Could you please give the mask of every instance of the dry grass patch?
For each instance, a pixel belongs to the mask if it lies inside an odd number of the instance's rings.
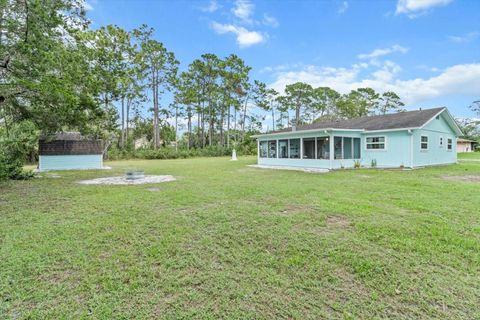
[[[443,176],[443,179],[451,181],[455,181],[468,182],[480,183],[480,175],[465,175],[461,176]]]

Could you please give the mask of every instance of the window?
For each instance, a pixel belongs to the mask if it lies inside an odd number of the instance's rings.
[[[260,144],[260,157],[263,158],[267,158],[267,153],[268,145],[267,141],[261,141]]]
[[[353,138],[348,137],[344,137],[343,140],[343,159],[351,159],[353,158],[352,139]]]
[[[452,150],[453,140],[454,139],[448,138],[447,141],[447,150],[451,151]]]
[[[383,136],[379,137],[367,137],[366,140],[366,149],[371,150],[384,150],[385,148],[385,144],[386,138]]]
[[[428,150],[428,136],[421,136],[421,150]]]
[[[443,147],[443,137],[440,137],[439,140],[439,147]]]
[[[361,142],[360,138],[342,137],[334,137],[334,147],[335,145],[334,158],[337,159],[360,159],[361,156],[360,152],[361,148]]]
[[[300,139],[290,139],[289,141],[290,153],[289,157],[291,158],[298,159],[300,158]]]
[[[334,137],[334,159],[342,159],[342,137]]]
[[[315,159],[315,138],[304,138],[303,141],[303,159]]]
[[[268,158],[276,158],[276,140],[271,140],[273,141],[268,141]]]
[[[321,138],[317,138],[317,159],[329,159],[330,154],[329,137],[319,137]]]
[[[353,138],[353,158],[356,159],[360,159],[361,157],[361,142],[360,138]]]
[[[279,140],[279,147],[278,145],[279,151],[279,158],[288,158],[288,140]]]

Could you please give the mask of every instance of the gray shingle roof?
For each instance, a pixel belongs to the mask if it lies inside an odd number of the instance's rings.
[[[296,131],[312,130],[317,129],[344,129],[373,130],[383,130],[407,128],[415,128],[423,126],[425,123],[441,111],[447,109],[445,107],[437,108],[402,112],[391,114],[380,115],[363,117],[346,120],[323,122],[297,126]],[[292,127],[269,133],[291,132]]]
[[[56,141],[74,141],[91,140],[95,140],[97,139],[92,139],[88,137],[82,135],[78,132],[61,132],[54,134],[51,136],[43,136],[39,139],[41,140]]]

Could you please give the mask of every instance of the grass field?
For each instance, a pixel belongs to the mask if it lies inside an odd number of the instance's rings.
[[[363,169],[338,171],[322,174],[254,169],[246,166],[255,162],[255,158],[243,158],[236,163],[222,157],[182,160],[108,162],[112,170],[47,173],[31,181],[0,183],[0,319],[56,319],[73,318],[106,319],[157,318],[246,319],[250,318],[351,319],[393,318],[398,319],[480,319],[480,162],[467,162],[457,165],[408,171]],[[100,186],[78,185],[77,180],[123,174],[127,168],[144,168],[147,174],[173,174],[178,181],[159,184],[157,193],[146,189],[153,185],[121,186]]]

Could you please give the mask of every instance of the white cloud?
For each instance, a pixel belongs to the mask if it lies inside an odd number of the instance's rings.
[[[437,75],[425,78],[417,78],[404,80],[397,77],[398,72],[402,69],[396,64],[387,60],[382,66],[365,76],[361,76],[365,70],[365,66],[355,64],[349,68],[341,68],[323,67],[310,65],[298,70],[283,71],[276,73],[276,79],[270,86],[282,93],[285,85],[300,81],[308,83],[315,87],[322,86],[328,86],[342,93],[362,87],[371,87],[380,92],[391,90],[397,93],[409,105],[430,99],[454,95],[477,95],[480,84],[480,63],[454,65],[443,70]]]
[[[244,22],[249,23],[253,22],[251,18],[254,12],[255,7],[250,1],[246,0],[237,0],[235,3],[235,7],[231,10],[234,15],[242,20]]]
[[[349,7],[349,5],[347,1],[343,1],[340,6],[338,10],[337,11],[338,14],[342,14],[346,12]]]
[[[360,59],[375,59],[380,57],[383,56],[398,52],[400,53],[404,53],[408,52],[409,49],[396,44],[391,47],[387,48],[382,48],[376,49],[370,53],[366,54],[362,54],[358,55],[359,60]]]
[[[242,47],[247,47],[256,44],[264,42],[266,40],[266,36],[259,32],[255,31],[250,31],[243,27],[231,24],[221,24],[213,21],[212,26],[213,30],[219,34],[232,33],[236,35],[236,39],[238,44]]]
[[[465,43],[470,42],[474,40],[480,36],[480,32],[476,31],[468,33],[466,35],[460,36],[449,36],[448,38],[452,41],[458,43]]]
[[[454,0],[398,0],[396,8],[396,14],[407,14],[410,18],[414,18],[427,12],[431,9],[438,6],[444,6],[448,4]]]
[[[216,0],[211,0],[207,6],[203,7],[200,8],[201,11],[208,12],[212,13],[220,9],[220,7]]]
[[[279,23],[277,19],[276,18],[265,13],[262,21],[264,25],[267,25],[275,28],[279,26]]]

